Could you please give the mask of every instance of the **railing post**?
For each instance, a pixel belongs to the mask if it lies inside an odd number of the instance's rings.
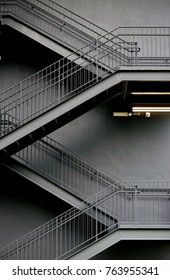
[[[0,0],[0,42],[2,41],[1,34],[1,29],[2,21],[1,23],[2,19],[2,5]],[[0,44],[0,59],[1,61],[1,56],[2,50],[1,43]]]
[[[1,101],[0,103],[0,136],[1,138],[1,133],[3,130],[2,125],[3,127],[3,122],[1,108]]]
[[[96,224],[95,222],[96,226],[95,224],[96,228],[96,241],[98,238],[98,223],[97,210],[97,193],[96,195],[96,201],[95,199],[96,205],[95,209],[96,213],[95,218],[96,220]]]
[[[0,0],[0,24],[1,26],[2,14],[2,5]]]
[[[98,62],[99,48],[98,50],[99,46],[99,39],[97,35],[96,44],[96,48],[97,52],[96,59],[96,80],[98,83],[98,74],[99,76],[98,69],[99,71],[98,66]]]
[[[22,105],[23,100],[22,93],[23,88],[22,87],[22,81],[20,84],[20,104],[19,108],[20,106],[19,112],[20,110],[19,119],[20,117],[19,121],[21,124],[22,116],[22,109],[23,103]],[[31,106],[32,108],[32,103]]]
[[[137,42],[135,42],[135,55],[134,62],[136,66],[137,64]]]
[[[132,192],[132,224],[134,224],[135,220],[135,194],[136,193]]]

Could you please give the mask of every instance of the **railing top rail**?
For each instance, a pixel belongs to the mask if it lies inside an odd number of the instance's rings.
[[[148,37],[152,35],[159,36],[169,36],[170,34],[170,26],[125,26],[127,27],[123,26],[122,27],[118,27],[114,29],[114,30],[110,32],[113,33],[117,34],[118,37],[124,35],[129,36],[133,35],[144,36],[148,36]]]
[[[119,29],[137,29],[135,28],[142,29],[149,29],[153,28],[158,29],[162,29],[166,28],[170,29],[170,26],[118,26],[120,27],[116,27],[113,31],[115,31]]]
[[[126,182],[134,183],[135,185],[135,182],[142,183],[154,183],[152,184],[157,183],[162,183],[160,184],[164,183],[168,183],[169,184],[170,183],[170,179],[159,179],[161,180],[157,179],[149,179],[145,180],[139,179],[131,179],[133,180],[127,179]]]

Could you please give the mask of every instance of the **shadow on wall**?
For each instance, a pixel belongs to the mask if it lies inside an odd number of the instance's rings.
[[[32,183],[21,177],[17,174],[3,166],[0,166],[1,182],[0,209],[0,223],[1,227],[0,236],[0,248],[13,241],[19,237],[25,234],[60,214],[70,208],[70,206],[64,202],[37,186]]]
[[[0,93],[4,90],[26,78],[61,58],[58,54],[48,49],[42,45],[26,36],[7,26],[1,26],[2,32],[0,39],[1,49],[1,55],[2,57],[0,65]]]

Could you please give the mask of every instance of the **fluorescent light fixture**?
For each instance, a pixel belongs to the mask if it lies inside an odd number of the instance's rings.
[[[162,112],[162,113],[166,112],[170,112],[170,107],[132,107],[132,112]]]
[[[133,107],[132,106],[132,111],[130,112],[113,112],[113,117],[126,117],[137,116],[141,116],[150,117],[152,113],[170,113],[170,107],[143,107],[145,106],[141,107],[135,107],[137,106]]]
[[[131,92],[132,95],[170,95],[170,92]]]
[[[113,112],[113,116],[116,117],[129,117],[131,113],[127,112]]]
[[[136,116],[140,116],[141,115],[140,112],[135,113],[134,111],[134,113],[130,112],[113,112],[113,116],[116,117],[127,117]]]

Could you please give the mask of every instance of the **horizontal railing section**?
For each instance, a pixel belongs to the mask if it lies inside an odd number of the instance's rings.
[[[112,41],[113,36],[109,34],[100,38],[100,43],[102,40],[102,46],[106,51],[100,52],[101,45],[96,44],[95,46],[91,43],[82,48],[79,52],[82,55],[77,57],[76,52],[67,57],[62,59],[40,71],[10,88],[0,94],[1,108],[0,106],[1,119],[11,116],[17,120],[14,124],[3,130],[1,130],[0,136],[4,136],[19,126],[24,124],[45,112],[55,107],[86,89],[95,84],[103,78],[114,73],[120,64],[112,55],[112,51],[114,44]],[[128,65],[130,66],[132,57]],[[134,51],[132,55],[136,56]]]
[[[150,189],[149,195],[147,190],[141,195],[139,192],[130,190],[126,191],[119,190],[113,192],[110,187],[95,195],[82,204],[79,209],[73,208],[65,213],[56,218],[15,241],[7,246],[1,249],[0,253],[1,259],[65,259],[79,251],[96,242],[105,236],[115,231],[122,224],[134,229],[134,226],[145,226],[145,228],[158,227],[169,228],[170,224],[170,202],[169,189],[166,190],[166,185],[162,184],[162,192],[158,197],[157,188]],[[111,218],[109,225],[104,221],[109,218],[105,212],[101,212],[101,207],[109,209],[111,213],[119,218],[116,224]],[[167,191],[167,195],[162,195],[166,193]]]
[[[156,180],[155,181],[151,180],[146,181],[145,179],[145,181],[141,180],[131,180],[133,181],[126,180],[127,183],[134,186],[136,190],[141,191],[145,190],[156,189],[158,193],[160,191],[161,191],[165,188],[166,192],[169,188],[170,191],[170,181],[164,180],[166,181],[162,181]]]
[[[124,190],[128,189],[132,189],[133,187],[117,177],[109,173],[100,167],[83,157],[78,154],[73,152],[49,137],[44,137],[44,138],[18,152],[14,157],[15,159],[19,159],[22,163],[32,169],[36,172],[72,194],[77,196],[82,199],[85,199],[98,192],[106,188],[111,186],[113,190],[120,189]]]
[[[123,27],[115,29],[115,30],[111,33],[117,36],[123,40],[137,43],[137,45],[140,50],[137,55],[137,59],[136,63],[139,65],[148,65],[169,66],[170,64],[170,27]]]

